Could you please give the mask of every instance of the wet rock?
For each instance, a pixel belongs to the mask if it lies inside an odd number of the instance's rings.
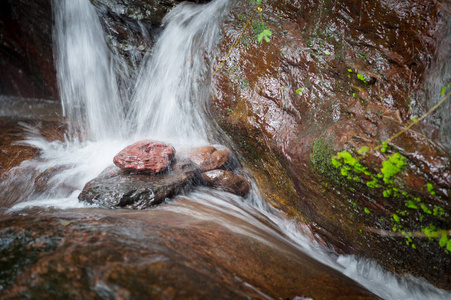
[[[364,185],[346,185],[346,180],[335,167],[331,166],[330,157],[338,151],[357,149],[363,146],[374,147],[402,129],[411,117],[417,117],[435,102],[425,92],[425,87],[430,85],[425,80],[431,62],[446,61],[440,57],[449,57],[449,47],[444,46],[444,34],[449,31],[448,15],[439,2],[411,1],[404,6],[395,1],[362,1],[360,6],[353,0],[338,1],[327,7],[319,0],[296,2],[283,0],[262,3],[262,19],[271,30],[278,33],[270,42],[261,44],[256,41],[259,32],[250,32],[237,46],[213,79],[215,87],[210,109],[219,126],[224,130],[243,154],[245,166],[251,170],[263,195],[275,206],[290,216],[301,217],[312,224],[319,235],[342,252],[354,253],[374,259],[388,269],[420,276],[443,288],[451,290],[451,279],[448,275],[451,258],[438,243],[438,239],[430,241],[419,234],[415,239],[416,250],[401,236],[382,236],[381,232],[392,231],[394,224],[390,220],[394,212],[406,209],[405,202],[395,198],[386,198]],[[393,140],[390,152],[399,152],[405,156],[408,166],[400,179],[406,190],[418,197],[429,207],[442,206],[446,217],[434,219],[434,226],[450,229],[451,201],[450,151],[441,142],[448,136],[435,117],[430,117],[432,125],[422,125]],[[253,8],[243,3],[236,5],[225,24],[220,57],[224,57],[233,45],[236,35],[242,28],[242,16],[251,14]],[[381,162],[389,156],[380,152],[369,156],[365,162],[375,174],[380,171]],[[413,232],[420,232],[422,224],[418,224],[418,211],[402,218]],[[439,191],[432,197],[425,186],[429,182]],[[440,94],[440,87],[432,93]],[[442,107],[442,114],[449,108]]]
[[[209,185],[240,196],[245,197],[249,194],[251,188],[250,184],[245,177],[225,170],[211,170],[201,174],[202,177],[207,183]]]
[[[53,61],[52,36],[52,16],[51,0],[6,0],[1,2],[0,7],[0,70],[0,94],[31,98],[58,99],[58,91],[56,79],[56,72]]]
[[[159,173],[164,171],[167,169],[175,155],[175,150],[171,145],[150,140],[143,140],[126,147],[115,156],[113,160],[115,165],[123,169],[131,172],[135,172],[153,174]]]
[[[187,207],[202,214],[203,218],[197,219],[193,215],[163,210],[129,211],[117,210],[97,210],[93,209],[52,213],[41,211],[25,215],[8,215],[0,217],[0,286],[0,298],[5,299],[25,298],[30,299],[46,298],[51,299],[120,299],[217,299],[219,294],[221,299],[293,299],[300,295],[308,299],[377,299],[358,284],[334,270],[319,263],[285,242],[253,225],[223,213],[215,217],[206,215],[198,204],[180,199],[180,208]],[[240,233],[229,228],[230,223],[243,229]],[[263,237],[257,239],[255,231]],[[216,218],[222,222],[213,222]],[[209,207],[206,211],[213,212]]]
[[[115,208],[120,207],[138,209],[144,209],[161,203],[167,198],[173,197],[189,186],[195,175],[194,170],[188,161],[181,160],[175,162],[167,173],[155,175],[141,174],[132,174],[129,172],[113,166],[106,169],[96,178],[87,183],[79,196],[80,201],[85,202],[107,208]]]
[[[228,162],[229,158],[229,151],[226,149],[219,149],[219,150],[212,146],[207,146],[194,149],[188,154],[189,159],[191,160],[194,166],[202,172],[211,170],[221,168]]]

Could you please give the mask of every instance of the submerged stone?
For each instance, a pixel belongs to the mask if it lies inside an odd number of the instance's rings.
[[[248,195],[250,191],[251,187],[250,183],[246,179],[246,178],[242,176],[225,170],[221,170],[217,169],[202,173],[202,177],[209,185],[240,196],[244,197]]]
[[[175,150],[171,145],[150,140],[143,140],[126,147],[115,156],[113,160],[115,165],[125,170],[133,172],[139,172],[153,174],[159,173],[164,171],[167,169],[175,155]]]
[[[229,151],[226,149],[217,149],[212,146],[206,146],[204,147],[197,148],[191,151],[189,155],[189,159],[191,160],[195,167],[201,171],[207,171],[220,168],[224,166],[228,162],[229,158]]]
[[[134,174],[113,166],[106,169],[96,178],[87,183],[79,197],[79,201],[85,202],[107,208],[116,208],[121,207],[137,209],[144,209],[162,202],[167,198],[173,197],[181,192],[184,188],[188,187],[195,174],[193,169],[187,160],[181,160],[174,163],[171,168],[167,173],[155,175],[141,174]]]

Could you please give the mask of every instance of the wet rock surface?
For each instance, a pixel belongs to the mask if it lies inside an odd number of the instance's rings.
[[[105,170],[96,178],[86,184],[82,192],[79,196],[80,201],[85,202],[107,208],[114,208],[123,207],[137,209],[144,209],[159,204],[165,200],[179,194],[184,188],[188,188],[195,175],[194,170],[187,162],[177,161],[171,166],[171,170],[163,174],[154,175],[142,174],[134,174],[113,166]]]
[[[217,188],[221,189],[228,192],[245,197],[249,194],[251,188],[250,184],[245,177],[225,170],[211,170],[201,174],[202,178],[207,182],[207,185]]]
[[[20,97],[54,99],[58,99],[58,92],[56,80],[56,73],[53,62],[52,39],[52,17],[51,0],[5,0],[0,5],[0,85],[0,94],[8,95],[12,95]]]
[[[416,250],[407,244],[401,233],[393,234],[393,213],[407,209],[403,200],[383,197],[382,190],[375,191],[362,184],[350,184],[330,162],[331,156],[345,149],[355,153],[362,146],[375,147],[405,126],[410,118],[419,117],[430,104],[424,81],[430,65],[439,63],[440,57],[449,57],[449,48],[443,48],[441,40],[447,31],[448,14],[439,3],[420,0],[401,4],[395,1],[360,1],[349,0],[326,3],[314,0],[300,2],[276,1],[263,3],[262,19],[273,32],[271,43],[257,43],[256,38],[264,25],[253,19],[252,29],[247,31],[214,79],[215,89],[210,109],[219,125],[236,144],[245,157],[245,166],[251,170],[263,195],[276,207],[295,217],[311,224],[312,228],[339,252],[354,253],[375,259],[387,269],[400,273],[408,273],[425,278],[443,288],[451,290],[451,279],[448,274],[451,267],[451,256],[440,246],[437,238],[430,241],[422,234],[418,210],[401,219],[416,234]],[[451,204],[449,198],[451,187],[450,151],[441,142],[447,135],[432,123],[421,125],[394,140],[386,154],[378,152],[367,157],[363,162],[377,175],[383,161],[396,151],[405,156],[407,165],[399,180],[405,190],[419,198],[430,208],[439,205],[445,209],[445,218],[434,219],[435,226],[450,229]],[[254,7],[246,3],[236,5],[225,26],[220,58],[225,57]],[[426,187],[429,181],[438,193],[431,195]]]
[[[175,155],[175,150],[171,145],[151,140],[143,140],[126,147],[115,156],[113,160],[114,164],[122,169],[132,172],[154,174],[162,172],[167,169]]]
[[[35,170],[24,168],[16,168],[26,161],[39,158],[40,152],[38,148],[22,143],[27,137],[40,137],[47,140],[56,142],[64,140],[64,133],[67,128],[67,124],[62,121],[30,120],[31,119],[13,119],[6,117],[0,117],[0,197],[2,200],[0,211],[8,208],[13,205],[20,199],[24,199],[34,191],[34,185],[29,183],[36,182],[36,191],[45,189],[45,185],[48,180],[57,170],[47,170],[41,174],[35,174]]]
[[[104,210],[91,209],[50,213],[43,211],[36,216],[28,215],[9,215],[0,217],[0,252],[2,259],[0,263],[0,297],[7,299],[24,298],[112,299],[121,298],[140,299],[144,298],[163,299],[213,299],[219,296],[223,299],[260,299],[275,298],[292,299],[299,295],[313,299],[377,299],[359,285],[298,251],[256,227],[229,216],[227,221],[243,228],[243,232],[256,232],[264,237],[265,243],[252,234],[236,233],[217,222],[201,220],[187,214],[159,210],[138,211]],[[202,212],[203,208],[192,202],[180,200],[183,205]]]
[[[107,208],[115,208],[122,207],[136,209],[144,209],[161,203],[166,199],[171,198],[200,184],[204,184],[213,187],[244,197],[248,195],[251,187],[246,178],[230,171],[215,169],[226,165],[230,152],[226,149],[218,150],[212,146],[207,146],[188,151],[187,157],[183,155],[174,158],[175,149],[166,144],[145,139],[127,147],[114,157],[114,163],[122,168],[112,166],[103,171],[99,176],[87,183],[79,197],[79,201]],[[47,173],[51,173],[58,170],[47,170],[36,179],[37,188],[42,186],[41,182],[45,182]],[[143,168],[136,168],[136,162],[142,165],[144,161],[148,168],[150,163],[152,172]],[[156,164],[159,168],[155,169]]]
[[[229,151],[226,149],[217,149],[212,146],[207,146],[203,147],[197,148],[189,152],[188,156],[196,168],[203,172],[224,167],[229,159]]]

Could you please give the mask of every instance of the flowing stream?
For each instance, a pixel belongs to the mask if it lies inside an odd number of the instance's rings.
[[[112,164],[112,158],[124,147],[140,139],[149,138],[172,143],[177,148],[219,143],[213,137],[213,129],[204,110],[211,87],[211,67],[205,59],[213,56],[221,35],[221,21],[226,15],[234,0],[216,0],[208,4],[200,5],[182,3],[172,10],[164,19],[165,28],[155,46],[152,55],[143,63],[131,97],[127,100],[120,96],[131,93],[120,93],[115,73],[120,68],[116,65],[120,60],[114,58],[108,47],[95,9],[88,0],[54,0],[54,12],[56,21],[55,38],[58,78],[63,106],[63,111],[69,122],[69,131],[65,142],[45,140],[35,128],[25,125],[29,138],[23,142],[41,149],[41,157],[37,160],[25,161],[16,171],[22,178],[15,181],[14,176],[1,185],[5,193],[16,196],[11,212],[32,206],[56,207],[60,209],[88,207],[78,202],[77,197],[86,182],[94,178],[103,170]],[[377,295],[385,299],[451,299],[451,295],[420,279],[398,277],[384,270],[374,262],[351,256],[340,256],[314,241],[305,226],[289,219],[265,202],[254,185],[250,195],[245,199],[218,191],[212,192],[200,187],[185,195],[192,201],[221,210],[225,214],[234,215],[269,232],[283,236],[286,242],[293,245],[322,263],[328,265],[355,280]],[[60,166],[62,171],[51,177],[48,190],[38,192],[29,184],[43,171]],[[189,208],[179,206],[173,208],[170,203],[159,208],[166,210],[177,209],[179,213],[197,214]],[[23,174],[20,170],[29,170],[27,180],[23,180]],[[269,221],[271,225],[261,222],[261,217]]]

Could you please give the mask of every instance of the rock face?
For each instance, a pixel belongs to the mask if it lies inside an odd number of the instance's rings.
[[[449,33],[449,15],[440,3],[421,0],[409,1],[400,6],[398,1],[361,1],[349,0],[326,2],[317,0],[297,1],[265,1],[261,7],[264,24],[254,20],[253,30],[248,30],[214,79],[215,89],[210,109],[219,126],[228,134],[245,158],[244,165],[251,170],[263,195],[275,206],[291,216],[302,216],[315,231],[339,251],[357,254],[375,259],[388,269],[423,277],[443,288],[451,290],[451,257],[439,243],[438,239],[428,240],[421,231],[431,224],[446,230],[451,228],[451,174],[449,149],[440,144],[448,135],[440,130],[439,118],[430,117],[434,122],[421,125],[394,140],[386,153],[377,152],[369,155],[363,162],[374,174],[381,173],[381,162],[397,151],[405,156],[407,167],[400,175],[399,182],[404,190],[418,198],[431,210],[440,205],[445,211],[444,216],[435,218],[421,209],[412,209],[398,220],[414,234],[415,250],[402,233],[391,234],[398,219],[393,217],[396,212],[406,210],[407,202],[399,198],[383,196],[383,189],[373,189],[360,182],[347,180],[331,163],[331,157],[344,149],[353,152],[364,146],[375,147],[405,126],[411,118],[418,117],[431,107],[429,93],[440,94],[440,88],[426,92],[429,87],[424,81],[430,65],[439,65],[442,57],[450,57],[450,48],[445,46],[444,34]],[[243,16],[251,16],[254,7],[245,2],[236,5],[224,27],[224,37],[219,58],[225,57],[243,26]],[[260,29],[266,26],[274,32],[269,43],[256,41]],[[427,182],[435,187],[435,196],[428,192]]]
[[[202,173],[202,177],[209,185],[240,196],[245,197],[249,194],[251,187],[247,179],[240,175],[224,170],[213,170]]]
[[[301,295],[307,299],[377,299],[373,295],[352,280],[321,264],[271,235],[250,224],[255,232],[261,232],[264,242],[253,234],[239,234],[222,224],[226,221],[235,227],[242,225],[243,221],[226,215],[208,216],[198,219],[188,214],[162,210],[133,211],[89,209],[56,213],[40,212],[38,217],[28,214],[24,216],[10,214],[0,217],[0,286],[0,299],[30,298],[36,299],[217,299],[219,294],[221,299],[295,299]],[[181,200],[180,204],[196,211],[213,211],[209,208],[195,207],[195,203]],[[214,223],[215,218],[223,221]]]
[[[171,145],[150,140],[144,140],[128,146],[121,151],[114,157],[113,161],[115,165],[125,170],[132,172],[154,174],[162,172],[167,169],[175,155],[175,150]]]
[[[0,70],[0,94],[7,95],[11,95],[20,97],[54,99],[58,99],[58,92],[56,80],[56,73],[53,62],[52,39],[52,17],[51,0],[6,0],[1,2],[0,7]]]
[[[116,208],[120,207],[138,209],[144,209],[162,202],[166,199],[179,194],[183,189],[188,187],[195,174],[193,169],[188,162],[178,161],[171,166],[171,170],[164,174],[153,175],[141,174],[133,174],[113,166],[105,170],[96,178],[86,184],[82,192],[79,196],[80,201],[85,202],[107,208]]]
[[[228,162],[229,156],[229,151],[225,149],[219,150],[212,146],[206,146],[204,147],[196,148],[189,153],[188,156],[196,168],[203,172],[224,167],[224,165]]]

